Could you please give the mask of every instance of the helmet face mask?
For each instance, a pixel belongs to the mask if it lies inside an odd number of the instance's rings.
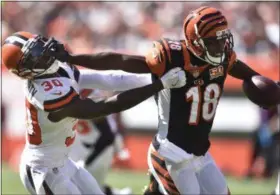
[[[218,36],[210,37],[198,40],[203,48],[203,52],[201,56],[200,57],[205,61],[215,66],[220,65],[222,65],[225,61],[225,60],[233,49],[233,38],[232,34],[231,34],[228,29],[228,33],[223,35],[224,36]]]
[[[29,39],[27,43],[23,46],[22,51],[23,53],[21,58],[18,64],[16,72],[20,77],[30,79],[35,78],[43,74],[54,64],[55,60],[55,58],[49,55],[48,56],[48,51],[51,47],[55,40],[51,38],[52,39],[47,39],[39,35],[33,38]]]
[[[224,15],[220,11],[215,8],[209,7],[201,7],[196,10],[192,11],[187,17],[184,23],[184,31],[186,44],[189,51],[193,54],[198,58],[214,66],[223,65],[228,63],[228,59],[231,54],[233,50],[233,37],[228,27],[227,21]]]

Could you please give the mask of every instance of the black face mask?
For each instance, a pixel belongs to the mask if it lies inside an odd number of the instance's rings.
[[[39,35],[32,40],[26,43],[26,44],[23,49],[23,54],[20,61],[18,65],[18,68],[19,74],[28,74],[33,76],[31,77],[35,77],[43,73],[54,63],[55,59],[55,58],[49,55],[47,51],[57,42],[56,40],[52,38],[48,39]]]
[[[217,39],[216,37],[212,38],[206,38],[203,40],[209,54],[214,57],[221,57],[223,55],[225,48],[226,43],[226,39],[222,39],[218,40]]]
[[[205,47],[205,53],[208,52],[208,54],[212,56],[213,57],[218,58],[221,57],[220,64],[223,64],[224,60],[231,53],[233,49],[234,44],[233,43],[233,37],[231,33],[224,35],[221,37],[214,37],[204,38],[203,40]],[[224,59],[223,58],[224,55]]]

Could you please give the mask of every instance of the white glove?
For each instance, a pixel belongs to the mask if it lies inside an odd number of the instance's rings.
[[[85,162],[82,160],[78,160],[76,163],[76,165],[80,167],[85,168]]]
[[[186,75],[184,71],[179,67],[177,67],[170,70],[165,74],[161,77],[161,81],[165,89],[175,88],[179,88],[184,86],[186,83]]]

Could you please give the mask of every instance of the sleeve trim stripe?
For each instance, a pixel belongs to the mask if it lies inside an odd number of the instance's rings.
[[[191,69],[190,66],[190,57],[186,46],[183,42],[182,45],[183,50],[184,62],[184,67],[186,70],[190,70]]]
[[[49,104],[47,105],[53,104],[57,102],[61,101],[65,99],[73,93],[74,91],[73,87],[70,87],[70,88],[69,92],[65,95],[56,99],[48,100],[45,101],[44,104]]]
[[[67,104],[72,101],[72,99],[76,96],[78,96],[78,94],[73,90],[71,94],[67,95],[61,100],[54,103],[49,103],[49,104],[45,102],[44,105],[44,110],[51,110],[59,108]]]
[[[94,90],[95,89],[82,89],[84,90],[80,91],[80,95],[81,99],[84,99],[88,97]]]
[[[167,39],[161,39],[160,43],[161,43],[163,47],[167,54],[169,64],[170,62],[171,64],[171,56],[170,49],[166,40]]]

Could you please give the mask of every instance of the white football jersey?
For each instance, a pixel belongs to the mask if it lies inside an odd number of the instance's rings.
[[[77,120],[69,117],[54,123],[48,119],[49,112],[61,109],[68,104],[75,98],[79,98],[79,93],[81,89],[91,88],[92,89],[97,88],[105,90],[120,91],[142,86],[151,83],[150,75],[146,74],[139,75],[116,71],[105,71],[81,70],[77,70],[76,66],[71,66],[65,63],[59,63],[60,69],[52,75],[47,75],[35,80],[26,80],[24,84],[24,91],[26,99],[27,122],[26,145],[23,154],[23,159],[25,163],[34,166],[38,165],[51,167],[62,166],[68,156],[70,148],[74,141],[76,136],[75,131],[73,127]]]
[[[62,108],[69,103],[76,97],[79,95],[78,77],[79,71],[74,66],[72,67],[66,64],[61,63],[60,68],[56,74],[57,76],[53,75],[48,78],[42,78],[31,81],[25,81],[24,85],[24,89],[26,100],[26,118],[27,122],[26,145],[24,152],[24,159],[27,164],[34,165],[42,165],[50,167],[63,165],[64,161],[68,155],[70,147],[74,141],[75,137],[75,132],[73,127],[77,120],[73,118],[66,118],[58,122],[51,122],[48,118],[49,111],[54,111]]]

